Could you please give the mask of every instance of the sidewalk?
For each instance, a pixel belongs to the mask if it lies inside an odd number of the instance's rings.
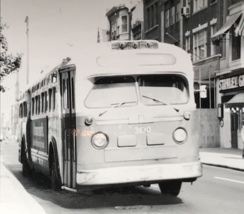
[[[244,160],[242,157],[242,150],[238,149],[234,149],[216,148],[200,148],[200,160],[202,163],[203,164],[210,165],[238,170],[244,171]]]
[[[0,213],[3,214],[11,214],[15,213],[22,214],[46,214],[46,213],[42,207],[33,199],[31,195],[28,194],[24,188],[20,183],[3,164],[1,159],[0,168]]]

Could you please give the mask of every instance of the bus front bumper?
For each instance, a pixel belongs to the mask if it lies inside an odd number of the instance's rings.
[[[101,169],[91,170],[78,170],[77,175],[77,185],[100,185],[117,184],[141,182],[149,182],[167,180],[182,179],[182,180],[200,177],[202,176],[202,164],[198,161],[193,163],[171,164],[167,164],[144,166],[136,166],[118,167]]]

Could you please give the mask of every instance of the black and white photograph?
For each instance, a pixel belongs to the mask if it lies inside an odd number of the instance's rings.
[[[179,214],[240,214],[244,212],[244,0],[0,0],[0,214]]]

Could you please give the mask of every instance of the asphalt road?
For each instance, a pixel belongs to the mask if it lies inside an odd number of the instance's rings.
[[[191,185],[190,183],[183,183],[181,192],[177,198],[161,195],[157,185],[153,185],[149,188],[139,187],[101,190],[93,192],[79,193],[73,193],[65,191],[55,192],[50,189],[46,178],[40,174],[34,174],[32,178],[26,178],[22,176],[21,170],[21,166],[17,159],[17,154],[18,144],[13,142],[0,142],[1,146],[1,158],[3,158],[5,166],[9,169],[25,188],[30,195],[43,207],[47,214],[62,214],[85,213],[102,213],[106,214],[113,213],[143,213],[154,214],[158,213],[171,214],[175,213],[180,214],[184,213],[201,214],[219,214],[232,213],[237,214],[244,213],[244,172],[237,171],[233,170],[207,166],[203,167],[203,176]]]

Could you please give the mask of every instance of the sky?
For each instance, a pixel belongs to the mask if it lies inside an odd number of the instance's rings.
[[[97,29],[107,29],[108,27],[106,12],[114,6],[124,4],[131,9],[139,0],[0,0],[1,4],[1,12],[2,22],[7,24],[8,28],[3,31],[3,33],[7,39],[9,47],[9,53],[15,54],[18,53],[23,54],[22,63],[19,73],[20,81],[20,90],[26,86],[27,56],[27,24],[25,21],[27,15],[29,20],[29,81],[31,83],[41,75],[41,71],[51,69],[61,62],[63,58],[67,57],[72,48],[89,48],[89,45],[97,43]],[[10,107],[14,102],[16,74],[10,74],[5,80],[3,85],[10,89],[1,95],[1,112],[10,112]]]

